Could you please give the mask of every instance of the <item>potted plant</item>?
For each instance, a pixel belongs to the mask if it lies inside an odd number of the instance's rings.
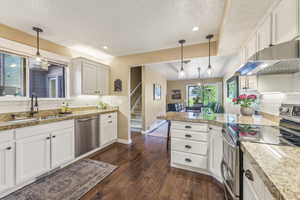
[[[256,95],[249,95],[243,94],[237,97],[232,100],[235,104],[240,104],[241,108],[240,111],[242,115],[247,116],[252,116],[254,113],[254,109],[251,107],[254,102],[256,101],[257,97]]]

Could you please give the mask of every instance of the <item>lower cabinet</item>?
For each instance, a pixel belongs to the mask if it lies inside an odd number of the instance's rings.
[[[39,135],[24,139],[16,141],[16,183],[18,184],[46,172],[50,169],[50,133]]]
[[[54,131],[51,135],[52,139],[51,140],[51,168],[54,168],[59,166],[75,158],[74,139],[74,127],[73,127],[62,130]]]
[[[222,132],[222,128],[220,127],[215,126],[211,126],[211,129],[209,133],[210,137],[209,154],[209,168],[212,175],[220,181],[222,181],[221,170],[221,164],[223,153],[223,145]]]
[[[29,127],[22,129],[17,129],[16,133],[16,137],[23,137],[16,140],[16,184],[20,184],[30,180],[37,177],[42,174],[47,172],[52,169],[70,161],[74,158],[74,121],[72,125],[71,121],[70,123],[55,123],[47,125],[43,125],[34,127]],[[30,134],[30,136],[26,138],[26,133]]]
[[[10,188],[14,186],[14,182],[15,178],[14,175],[15,163],[15,153],[14,142],[10,142],[8,143],[0,144],[0,192]]]
[[[253,167],[251,163],[245,154],[244,153],[243,168],[244,166],[243,185],[243,199],[246,200],[273,200],[274,198]]]
[[[117,112],[113,112],[115,113],[104,114],[100,115],[100,142],[101,146],[104,146],[110,144],[116,140],[117,138]]]

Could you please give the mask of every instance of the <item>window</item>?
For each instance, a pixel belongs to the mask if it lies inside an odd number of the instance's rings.
[[[216,84],[213,84],[209,85],[200,86],[196,85],[188,85],[187,88],[187,98],[188,106],[191,107],[200,106],[204,105],[205,106],[212,103],[217,103],[218,101],[218,85]]]
[[[1,53],[0,54],[0,96],[25,96],[26,87],[25,80],[25,71],[26,73],[25,67],[26,61],[23,57],[11,54]]]
[[[34,95],[32,94],[36,95],[41,98],[64,98],[65,96],[65,65],[62,65],[54,63],[50,63],[49,67],[48,65],[48,70],[38,68],[30,67],[29,74],[29,96]]]

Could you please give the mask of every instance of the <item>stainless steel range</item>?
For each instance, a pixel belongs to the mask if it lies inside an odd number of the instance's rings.
[[[279,127],[265,126],[252,125],[238,124],[226,124],[223,129],[223,159],[221,165],[221,171],[224,184],[226,190],[226,194],[229,199],[238,200],[242,200],[242,185],[243,169],[242,163],[243,155],[240,149],[240,143],[243,141],[276,145],[300,146],[300,105],[291,105],[283,104],[280,109],[280,116],[281,118]]]

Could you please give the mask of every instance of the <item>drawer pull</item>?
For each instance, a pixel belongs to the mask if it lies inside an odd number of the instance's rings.
[[[49,138],[51,137],[46,137],[47,140],[51,139]]]
[[[55,136],[55,135],[51,137],[53,138],[57,137]]]
[[[245,175],[250,181],[254,181],[253,175],[251,171],[248,169],[245,171]]]
[[[185,162],[190,162],[188,163],[192,162],[192,160],[188,158],[185,158]]]
[[[186,150],[187,149],[191,149],[192,147],[189,145],[185,145]]]
[[[112,121],[108,121],[108,123],[112,123]]]
[[[11,147],[7,147],[6,150],[11,150],[13,148]]]
[[[192,127],[188,125],[184,127],[187,129],[191,129]]]
[[[113,116],[109,115],[108,118],[111,118]]]
[[[192,138],[192,135],[188,134],[186,134],[185,137],[188,138]]]

